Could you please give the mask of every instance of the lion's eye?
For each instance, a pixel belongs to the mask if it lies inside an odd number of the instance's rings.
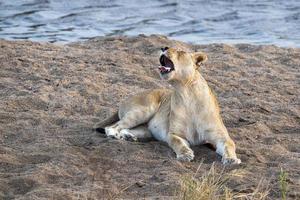
[[[180,59],[185,55],[185,52],[183,51],[178,51],[177,54],[177,58]]]

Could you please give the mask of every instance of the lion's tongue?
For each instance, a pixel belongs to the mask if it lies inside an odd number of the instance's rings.
[[[163,72],[168,72],[172,69],[171,68],[163,66],[160,66],[159,68],[160,72],[161,72],[165,73]]]

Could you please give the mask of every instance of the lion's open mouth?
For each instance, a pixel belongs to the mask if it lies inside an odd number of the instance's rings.
[[[161,66],[159,68],[161,74],[165,74],[169,73],[174,70],[174,65],[173,63],[167,56],[163,55],[160,58],[160,62]]]

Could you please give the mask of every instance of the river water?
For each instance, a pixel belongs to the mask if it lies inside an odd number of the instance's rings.
[[[97,36],[152,34],[163,34],[175,39],[193,43],[242,43],[265,44],[273,44],[281,46],[300,47],[300,0],[197,0],[118,0],[0,0],[0,38],[9,39],[28,39],[36,41],[61,42],[69,42],[83,40]]]

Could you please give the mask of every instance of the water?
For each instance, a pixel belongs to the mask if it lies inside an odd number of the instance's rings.
[[[114,35],[162,34],[172,38],[194,43],[216,43],[220,42],[233,43],[274,44],[282,46],[300,47],[300,0],[200,0],[196,1],[188,0],[177,1],[165,0],[54,0],[0,0],[0,38],[11,39],[28,39],[36,41],[63,42],[69,42],[83,40],[97,36]]]

